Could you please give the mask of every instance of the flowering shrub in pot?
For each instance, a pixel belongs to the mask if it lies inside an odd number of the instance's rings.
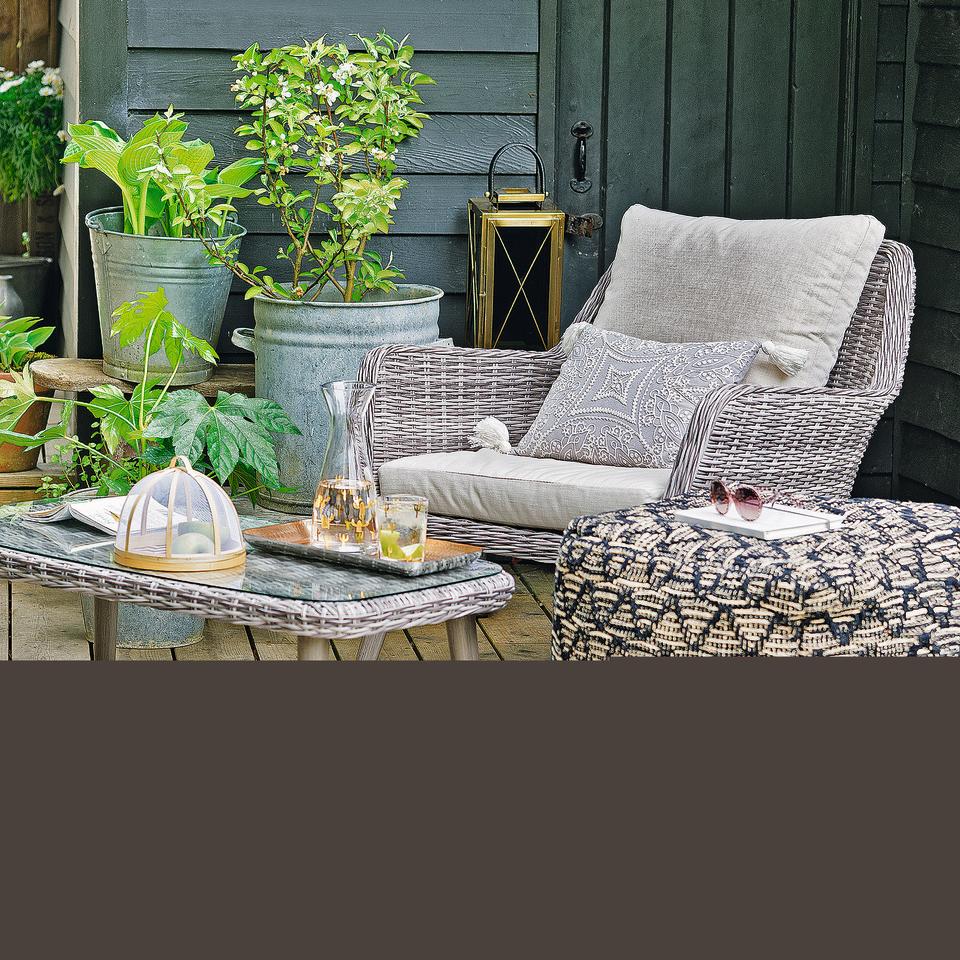
[[[253,297],[256,328],[235,331],[234,342],[255,352],[257,394],[282,404],[304,432],[296,442],[280,439],[281,481],[295,491],[269,494],[270,506],[295,512],[309,512],[323,456],[328,421],[320,389],[325,381],[355,378],[363,353],[384,343],[428,343],[438,339],[439,288],[403,282],[401,267],[372,249],[371,239],[388,233],[406,181],[397,174],[397,151],[404,141],[417,136],[427,118],[417,88],[434,81],[412,68],[413,46],[381,33],[374,38],[356,37],[356,49],[325,39],[263,51],[255,44],[235,58],[238,77],[233,86],[238,103],[250,116],[237,130],[251,154],[259,159],[261,192],[256,201],[275,210],[285,236],[275,269],[244,263],[235,247],[223,251],[208,244],[208,253],[249,286],[247,297]],[[187,221],[203,217],[205,198],[186,189],[196,178],[170,176],[166,189],[182,203]]]

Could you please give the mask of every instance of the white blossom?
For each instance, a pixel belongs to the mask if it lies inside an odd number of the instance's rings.
[[[52,87],[48,86],[41,86],[39,90],[39,95],[45,97],[53,96],[57,93]]]
[[[38,71],[44,68],[45,64],[44,60],[35,60],[28,63],[26,70],[27,73],[33,73]]]
[[[23,83],[25,79],[24,75],[13,79],[7,80],[0,84],[0,93],[3,93]]]

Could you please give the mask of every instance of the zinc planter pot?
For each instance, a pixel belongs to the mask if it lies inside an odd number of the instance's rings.
[[[142,342],[121,348],[117,337],[111,337],[112,313],[123,303],[137,299],[140,294],[163,287],[173,315],[197,336],[216,346],[233,276],[227,267],[209,261],[202,240],[124,234],[122,208],[107,208],[89,213],[85,220],[90,232],[104,359],[104,371],[107,375],[138,383],[142,375],[144,359]],[[212,374],[213,366],[197,356],[189,355],[183,358],[172,385],[181,386],[204,382]],[[167,377],[171,370],[162,351],[151,359],[151,369],[155,376]],[[240,224],[229,222],[222,243],[237,243],[247,232]]]
[[[238,328],[232,335],[234,344],[255,354],[256,395],[281,404],[303,435],[276,437],[281,486],[292,488],[292,492],[264,491],[257,496],[260,504],[286,513],[309,514],[320,477],[327,436],[328,414],[322,391],[324,382],[356,379],[362,357],[370,350],[385,344],[421,345],[435,342],[439,335],[439,302],[444,292],[434,286],[402,284],[392,293],[369,294],[363,302],[343,303],[334,290],[326,291],[317,302],[281,301],[260,297],[254,299],[255,328]]]
[[[49,288],[51,277],[52,259],[45,257],[30,257],[0,256],[0,276],[8,276],[7,285],[13,288],[21,303],[20,312],[13,312],[10,305],[5,306],[0,312],[14,316],[33,316],[46,317],[50,303]]]
[[[118,605],[117,646],[124,649],[158,649],[177,648],[194,644],[200,641],[203,635],[204,619],[196,615],[156,609],[139,604],[121,602]],[[92,594],[81,593],[80,597],[85,629],[88,641],[93,642],[94,607]]]

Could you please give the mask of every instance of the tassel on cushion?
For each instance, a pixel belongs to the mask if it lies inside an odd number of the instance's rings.
[[[809,355],[807,350],[788,347],[775,344],[771,341],[764,341],[761,345],[761,350],[775,366],[788,376],[796,375],[805,365]]]
[[[561,342],[561,348],[565,356],[569,357],[581,332],[591,324],[583,322],[575,322],[564,331]]]
[[[504,454],[510,454],[514,452],[510,443],[508,429],[503,422],[493,417],[486,417],[476,425],[470,439],[473,446],[477,448],[485,448],[494,450]]]

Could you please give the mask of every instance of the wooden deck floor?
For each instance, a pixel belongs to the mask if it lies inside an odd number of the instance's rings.
[[[86,640],[78,593],[44,588],[26,581],[0,582],[0,618],[5,626],[1,660],[86,660],[92,657],[92,645]],[[541,660],[548,659],[551,627],[553,568],[530,563],[504,564],[516,579],[516,593],[510,604],[498,613],[480,619],[480,657],[485,660]],[[291,635],[208,621],[202,642],[175,650],[118,650],[118,660],[197,660],[212,661],[259,660],[296,660],[296,643]],[[387,635],[380,659],[399,660],[449,660],[445,628],[440,624]],[[340,659],[353,659],[359,641],[342,641],[334,645]]]

